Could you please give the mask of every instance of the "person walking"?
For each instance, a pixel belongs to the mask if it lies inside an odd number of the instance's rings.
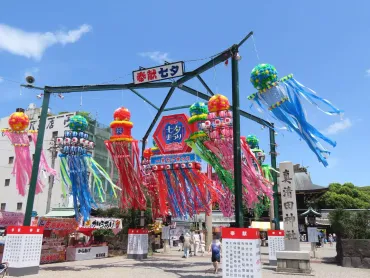
[[[330,233],[328,238],[329,244],[329,246],[333,246],[333,235],[331,234]]]
[[[189,257],[190,247],[191,247],[190,240],[191,242],[191,237],[189,233],[186,233],[184,239],[183,250],[184,248],[184,254],[183,258],[187,258]]]
[[[219,239],[214,239],[209,247],[209,248],[208,252],[212,252],[212,255],[211,260],[213,264],[214,268],[214,274],[216,274],[218,273],[218,269],[221,257],[221,243]]]
[[[184,243],[185,237],[184,239],[184,234],[181,234],[180,238],[179,236],[179,247],[180,247],[179,251],[184,251]]]
[[[198,232],[199,233],[194,232],[193,237],[193,242],[194,256],[198,256],[197,255],[200,245],[200,233]]]
[[[202,256],[204,256],[205,250],[205,236],[203,232],[199,232],[200,240],[200,251],[202,254]]]

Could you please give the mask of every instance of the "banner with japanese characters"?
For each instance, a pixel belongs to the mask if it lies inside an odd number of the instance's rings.
[[[185,70],[184,67],[184,62],[177,62],[173,63],[169,63],[164,65],[151,68],[147,68],[138,70],[133,72],[133,78],[134,84],[140,84],[144,83],[157,81],[172,78],[178,77],[184,75]]]
[[[17,226],[23,225],[24,215],[23,213],[12,212],[0,211],[0,227]]]
[[[87,222],[86,220],[83,227],[87,228],[102,229],[122,229],[122,219],[110,218],[97,218],[91,217]]]
[[[127,254],[129,259],[145,259],[147,258],[148,250],[148,230],[144,229],[129,229],[128,234],[128,241]]]
[[[225,278],[243,277],[254,278],[261,278],[261,264],[260,241],[259,229],[249,228],[222,228],[222,277]]]
[[[300,251],[300,235],[298,227],[297,205],[296,202],[296,190],[294,174],[294,168],[292,162],[281,162],[279,165],[279,170],[280,174],[279,179],[279,184],[281,195],[283,217],[285,237],[285,249],[288,251]]]
[[[314,243],[318,242],[318,232],[317,227],[309,227],[307,228],[308,242]]]
[[[277,258],[276,257],[276,252],[279,251],[284,251],[285,249],[284,230],[268,230],[268,241],[269,253],[269,257],[270,265],[276,265]]]
[[[2,261],[9,263],[9,276],[20,276],[34,274],[38,273],[40,261],[42,245],[43,235],[43,228],[38,227],[20,226],[9,226],[6,230],[7,235],[5,241],[4,253]]]
[[[40,217],[38,221],[38,225],[39,227],[43,227],[45,230],[64,231],[72,232],[76,231],[77,227],[78,227],[78,223],[75,218],[52,218]]]

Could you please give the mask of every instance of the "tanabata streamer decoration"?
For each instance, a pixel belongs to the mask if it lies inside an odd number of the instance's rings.
[[[158,218],[163,217],[168,214],[166,202],[165,203],[166,197],[160,198],[160,189],[165,190],[164,186],[160,187],[156,180],[150,164],[150,159],[153,155],[155,151],[160,150],[156,147],[152,147],[154,148],[149,148],[144,150],[142,164],[142,169],[143,183],[146,188],[150,201],[152,209],[152,216],[153,220]],[[162,203],[160,202],[162,199]]]
[[[30,151],[29,133],[36,146],[37,140],[37,131],[27,129],[29,125],[29,117],[24,113],[24,109],[19,108],[10,116],[8,121],[10,129],[1,130],[9,139],[13,145],[15,150],[15,159],[13,163],[13,169],[12,173],[16,178],[16,187],[19,194],[25,197],[26,193],[26,187],[30,182],[32,171],[32,165],[33,163]],[[40,164],[39,169],[42,170],[51,175],[56,175],[56,171],[48,166],[43,150],[40,159]],[[39,173],[36,185],[36,194],[43,192],[44,185],[40,177],[40,170]]]
[[[156,182],[161,215],[165,215],[169,212],[175,217],[190,217],[201,212],[211,213],[210,205],[212,200],[218,200],[223,193],[221,188],[204,174],[201,171],[201,158],[194,153],[190,153],[191,150],[185,142],[186,137],[190,135],[190,128],[188,124],[188,120],[186,114],[175,114],[177,115],[164,116],[161,120],[154,134],[154,138],[160,146],[160,149],[165,150],[160,155],[151,155],[150,162],[151,168]]]
[[[257,171],[260,169],[264,177],[272,184],[273,181],[271,173],[272,168],[267,164],[263,164],[263,163],[265,159],[265,154],[263,150],[259,148],[259,139],[254,135],[248,135],[246,139],[246,141],[248,145],[253,153],[256,159],[256,160],[253,161],[255,167]],[[263,197],[259,197],[259,202],[255,205],[254,210],[255,217],[258,219],[261,216],[263,212],[269,208],[270,204],[270,199],[265,196],[261,196]]]
[[[287,126],[288,129],[296,132],[307,143],[310,148],[317,156],[319,160],[324,166],[328,166],[327,158],[330,153],[319,143],[319,138],[335,148],[336,143],[324,135],[312,125],[307,120],[305,112],[302,106],[301,99],[303,98],[320,109],[325,113],[331,115],[340,114],[342,111],[333,106],[329,101],[316,95],[316,92],[303,85],[293,78],[292,74],[286,76],[279,80],[276,69],[271,64],[260,64],[252,70],[250,81],[258,91],[247,98],[253,101],[261,108],[267,108],[272,112],[273,116]],[[329,110],[325,111],[320,107],[327,106]]]
[[[75,115],[70,118],[69,127],[71,131],[65,131],[64,136],[56,139],[60,150],[60,172],[62,180],[62,189],[63,195],[72,194],[76,218],[78,220],[80,212],[86,222],[89,218],[92,207],[96,208],[97,206],[91,193],[89,181],[89,173],[93,176],[92,182],[98,193],[101,202],[105,202],[105,195],[102,178],[108,181],[111,186],[114,195],[116,196],[116,189],[119,189],[113,182],[107,172],[92,158],[91,153],[94,147],[94,142],[89,140],[89,135],[85,132],[88,126],[87,120],[83,117],[79,115]]]
[[[215,95],[208,101],[208,108],[209,112],[205,120],[205,116],[194,115],[191,119],[199,118],[198,127],[200,131],[189,138],[188,143],[196,153],[197,153],[214,168],[222,183],[229,188],[231,192],[234,192],[234,179],[233,175],[234,171],[233,158],[233,135],[232,112],[228,110],[230,106],[228,99],[222,95]],[[242,161],[242,166],[243,199],[248,207],[253,207],[258,201],[260,196],[266,195],[271,197],[271,190],[269,187],[269,182],[263,178],[260,169],[256,170],[253,163],[254,156],[249,147],[244,137],[241,137]],[[190,113],[198,113],[191,110]]]
[[[133,124],[130,120],[131,114],[127,108],[121,107],[115,110],[113,116],[115,120],[111,122],[110,126],[112,133],[110,140],[105,141],[105,144],[118,171],[119,175],[119,185],[122,189],[121,194],[121,206],[126,209],[129,208],[144,210],[146,209],[146,200],[141,183],[142,179],[141,167],[140,163],[138,141],[133,138],[131,134],[131,129],[133,128]]]

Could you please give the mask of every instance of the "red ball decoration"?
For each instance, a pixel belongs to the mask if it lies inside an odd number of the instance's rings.
[[[208,103],[208,106],[209,112],[215,112],[227,110],[230,108],[230,104],[228,98],[222,95],[218,94],[211,97]]]
[[[131,114],[130,112],[127,108],[121,107],[117,109],[114,112],[113,116],[115,121],[130,121]]]
[[[23,131],[27,129],[29,125],[29,119],[27,115],[23,112],[14,112],[10,117],[8,121],[9,127],[10,125],[11,130],[16,131]]]
[[[145,149],[143,155],[145,159],[150,159],[151,156],[153,156],[153,153],[151,148],[147,149]]]

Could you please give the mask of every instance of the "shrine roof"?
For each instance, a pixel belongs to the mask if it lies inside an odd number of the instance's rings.
[[[310,175],[304,172],[295,172],[294,175],[296,187],[296,191],[316,191],[325,190],[328,188],[318,185],[314,184],[311,179]],[[280,191],[280,186],[279,188],[279,193]]]

